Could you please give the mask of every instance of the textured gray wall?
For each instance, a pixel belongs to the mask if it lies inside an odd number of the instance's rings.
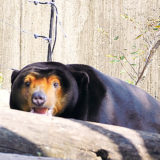
[[[136,40],[137,35],[141,34],[144,24],[149,23],[148,19],[153,17],[155,18],[159,16],[160,10],[160,1],[158,0],[110,0],[56,0],[56,4],[59,12],[58,18],[62,26],[58,25],[58,34],[56,47],[54,53],[54,61],[59,61],[65,63],[80,63],[92,65],[106,74],[126,80],[130,79],[126,73],[121,74],[121,71],[124,70],[120,63],[110,63],[111,58],[106,55],[121,55],[122,51],[128,58],[133,51],[142,50],[147,51],[144,41],[142,37]],[[1,0],[0,13],[0,25],[0,72],[2,72],[4,79],[3,88],[10,88],[10,80],[11,68],[15,68],[18,69],[30,63],[40,61],[46,61],[47,53],[47,42],[41,39],[34,39],[31,33],[35,33],[48,36],[50,12],[50,7],[46,5],[38,5],[36,6],[26,0]],[[145,79],[138,85],[142,88],[160,99],[160,82],[159,84],[160,76],[160,58],[159,49],[155,54],[152,62],[147,70]],[[134,63],[144,65],[142,57],[134,60]],[[28,33],[22,33],[17,29],[23,29],[30,32]],[[128,72],[131,72],[131,68],[125,64]],[[122,17],[127,14],[131,17],[126,19]],[[11,24],[17,28],[9,26],[6,22]],[[132,57],[128,59],[133,63]],[[65,38],[63,31],[68,36]],[[130,18],[134,19],[133,23]],[[117,36],[119,39],[115,40]],[[136,69],[138,71],[138,65]]]

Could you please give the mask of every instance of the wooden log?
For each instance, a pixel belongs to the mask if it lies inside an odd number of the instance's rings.
[[[7,153],[9,154],[4,153],[0,153],[0,160],[61,160],[63,159],[52,158],[42,157],[28,156],[21,155],[15,154],[11,154]]]
[[[156,160],[160,159],[160,135],[153,133],[138,131],[126,128],[116,126],[80,121],[72,119],[66,119],[55,117],[49,117],[36,114],[13,110],[7,109],[4,107],[0,109],[0,152],[11,153],[24,154],[37,156],[44,156],[73,160],[140,160]]]

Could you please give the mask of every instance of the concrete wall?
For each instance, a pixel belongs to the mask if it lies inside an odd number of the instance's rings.
[[[122,55],[122,53],[128,58],[131,63],[136,63],[135,71],[140,72],[144,63],[144,58],[147,52],[147,44],[143,38],[143,37],[136,39],[137,36],[144,32],[144,31],[153,18],[158,19],[160,11],[160,0],[154,0],[106,0],[56,0],[56,4],[59,12],[58,17],[61,25],[58,25],[58,33],[57,42],[53,57],[54,61],[59,61],[65,63],[80,63],[92,65],[103,72],[109,75],[122,79],[126,81],[131,79],[126,72],[122,74],[124,70],[121,63],[109,63],[112,59],[107,55]],[[47,53],[47,42],[41,39],[34,39],[33,34],[35,33],[48,36],[49,21],[50,15],[50,6],[44,5],[38,5],[36,6],[26,0],[1,0],[0,15],[0,72],[2,72],[4,79],[3,88],[10,88],[10,80],[11,68],[19,69],[29,63],[40,61],[46,61]],[[153,58],[148,70],[147,70],[145,79],[138,85],[147,91],[155,97],[160,98],[160,53],[159,55],[160,49],[158,49]],[[134,60],[133,55],[129,54],[139,50],[145,53]],[[133,72],[130,66],[126,63],[123,63],[127,71],[131,73]],[[151,42],[156,32],[150,31],[149,37],[150,37]],[[28,33],[20,32],[20,29],[26,30]],[[129,15],[129,18],[124,18],[125,14]],[[64,31],[67,36],[66,38],[64,35]],[[137,65],[140,64],[141,68]]]

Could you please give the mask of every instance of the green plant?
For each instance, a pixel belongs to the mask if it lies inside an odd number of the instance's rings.
[[[160,44],[160,19],[156,18],[148,17],[148,18],[145,25],[144,23],[143,25],[137,22],[136,21],[134,18],[132,18],[126,14],[122,14],[121,17],[126,20],[131,22],[135,29],[138,29],[139,33],[135,38],[134,41],[136,41],[141,38],[141,39],[143,42],[143,48],[137,48],[135,44],[131,47],[133,50],[132,52],[128,53],[127,49],[125,49],[122,51],[115,51],[116,53],[115,55],[111,54],[108,54],[107,57],[108,57],[112,60],[109,61],[113,64],[115,64],[119,63],[122,65],[123,69],[120,73],[121,74],[127,73],[129,75],[130,79],[131,80],[125,80],[129,83],[137,85],[143,78],[144,80],[144,73],[147,69],[149,64],[150,63],[153,56]],[[114,40],[119,40],[119,36],[115,36],[117,37],[114,37]],[[139,61],[135,61],[138,57]],[[130,69],[127,68],[130,67]]]

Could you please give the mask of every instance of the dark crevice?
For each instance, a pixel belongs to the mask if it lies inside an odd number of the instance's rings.
[[[83,149],[84,148],[78,148],[81,150],[87,152],[85,151],[91,152],[95,154],[96,154],[97,157],[101,157],[102,160],[111,160],[109,157],[109,152],[108,151],[104,149],[100,149],[96,151]]]
[[[99,149],[99,150],[95,152],[97,156],[97,157],[101,157],[102,159],[103,160],[112,160],[109,158],[109,154],[108,151],[107,151],[103,149]]]

